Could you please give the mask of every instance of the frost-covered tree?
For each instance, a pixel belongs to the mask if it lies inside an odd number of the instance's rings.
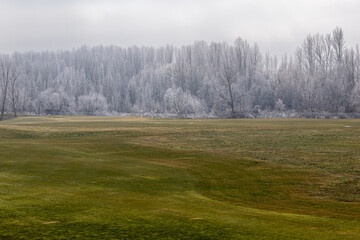
[[[189,92],[185,92],[180,88],[176,88],[172,87],[172,88],[167,89],[164,95],[164,100],[167,112],[175,113],[181,116],[186,116],[189,114],[193,114],[198,113],[202,111],[202,105],[200,101],[195,97],[190,94]]]
[[[220,47],[220,53],[218,65],[214,66],[213,71],[214,78],[215,82],[214,85],[215,91],[220,101],[227,105],[230,109],[232,116],[235,116],[236,111],[237,107],[236,105],[238,96],[235,87],[239,78],[238,72],[236,68],[235,61],[234,49],[223,43]],[[238,90],[239,88],[242,86],[238,86]]]
[[[38,109],[39,107],[40,111],[46,114],[56,115],[61,114],[70,114],[73,112],[74,102],[73,98],[69,97],[62,88],[58,89],[49,88],[40,93],[37,104],[39,104]]]
[[[275,107],[274,107],[276,111],[282,112],[283,111],[286,109],[285,105],[281,99],[278,99],[275,104]]]
[[[1,55],[0,82],[0,110],[3,115],[5,111],[12,112],[30,112],[38,114],[64,114],[77,113],[93,115],[105,114],[107,111],[132,113],[147,112],[155,113],[172,112],[180,114],[201,113],[213,113],[219,116],[237,116],[262,110],[273,111],[278,109],[277,102],[280,98],[286,109],[301,112],[359,112],[359,93],[360,59],[359,48],[353,48],[345,44],[345,38],[342,29],[336,28],[332,33],[324,35],[308,35],[299,45],[296,51],[292,54],[279,57],[262,54],[260,47],[241,38],[237,38],[233,44],[198,41],[193,44],[179,47],[170,46],[152,47],[142,47],[136,46],[125,48],[114,46],[81,47],[70,51],[15,53],[11,55]]]
[[[9,86],[8,97],[9,95],[11,107],[15,117],[17,117],[17,111],[19,107],[20,103],[20,98],[24,93],[23,83],[21,78],[17,77],[15,77],[11,79]]]
[[[18,85],[17,84],[19,75],[18,67],[17,66],[11,57],[7,55],[0,57],[0,91],[1,89],[0,100],[1,106],[0,121],[3,120],[4,112],[5,112],[6,102],[6,101],[8,97],[9,88],[12,94],[15,91],[13,87]]]
[[[107,113],[108,106],[107,103],[106,98],[100,94],[92,92],[90,94],[82,96],[79,97],[77,105],[77,110],[80,114],[91,115],[103,115]]]

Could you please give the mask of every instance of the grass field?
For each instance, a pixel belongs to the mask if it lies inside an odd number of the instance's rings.
[[[360,239],[360,120],[355,120],[246,119],[232,120],[177,120],[134,118],[96,117],[21,117],[0,122],[0,239],[325,239]]]

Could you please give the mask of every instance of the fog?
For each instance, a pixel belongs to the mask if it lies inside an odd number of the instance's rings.
[[[360,16],[357,12],[360,7],[360,1],[350,0],[319,0],[315,1],[307,0],[229,0],[225,1],[217,0],[187,0],[183,1],[167,0],[123,0],[119,1],[111,0],[75,0],[71,1],[39,0],[30,1],[20,0],[0,0],[0,27],[2,31],[0,41],[0,52],[5,53],[16,51],[41,50],[58,50],[75,48],[85,44],[90,46],[99,45],[117,45],[125,47],[135,45],[143,45],[160,46],[166,44],[178,45],[190,44],[197,40],[214,41],[220,42],[225,41],[231,43],[237,36],[259,44],[262,51],[282,56],[285,52],[291,54],[302,41],[307,34],[327,33],[337,26],[343,28],[347,41],[347,45],[354,46],[360,38],[360,32],[356,25],[360,21]]]

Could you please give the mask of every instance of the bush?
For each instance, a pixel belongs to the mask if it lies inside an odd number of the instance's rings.
[[[91,94],[80,96],[78,100],[77,109],[80,114],[89,115],[105,115],[107,112],[108,107],[107,102],[104,96],[100,94],[92,92]]]
[[[53,89],[54,88],[50,88],[40,93],[40,94],[37,100],[34,101],[33,104],[34,109],[37,114],[41,114],[43,113],[52,115],[63,114],[68,114],[73,112],[74,101],[73,98],[69,97],[61,88],[57,90]]]

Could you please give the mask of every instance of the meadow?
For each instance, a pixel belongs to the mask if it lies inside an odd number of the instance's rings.
[[[19,117],[0,122],[0,239],[199,239],[360,239],[360,120],[246,119],[166,119],[119,117],[55,117]]]

